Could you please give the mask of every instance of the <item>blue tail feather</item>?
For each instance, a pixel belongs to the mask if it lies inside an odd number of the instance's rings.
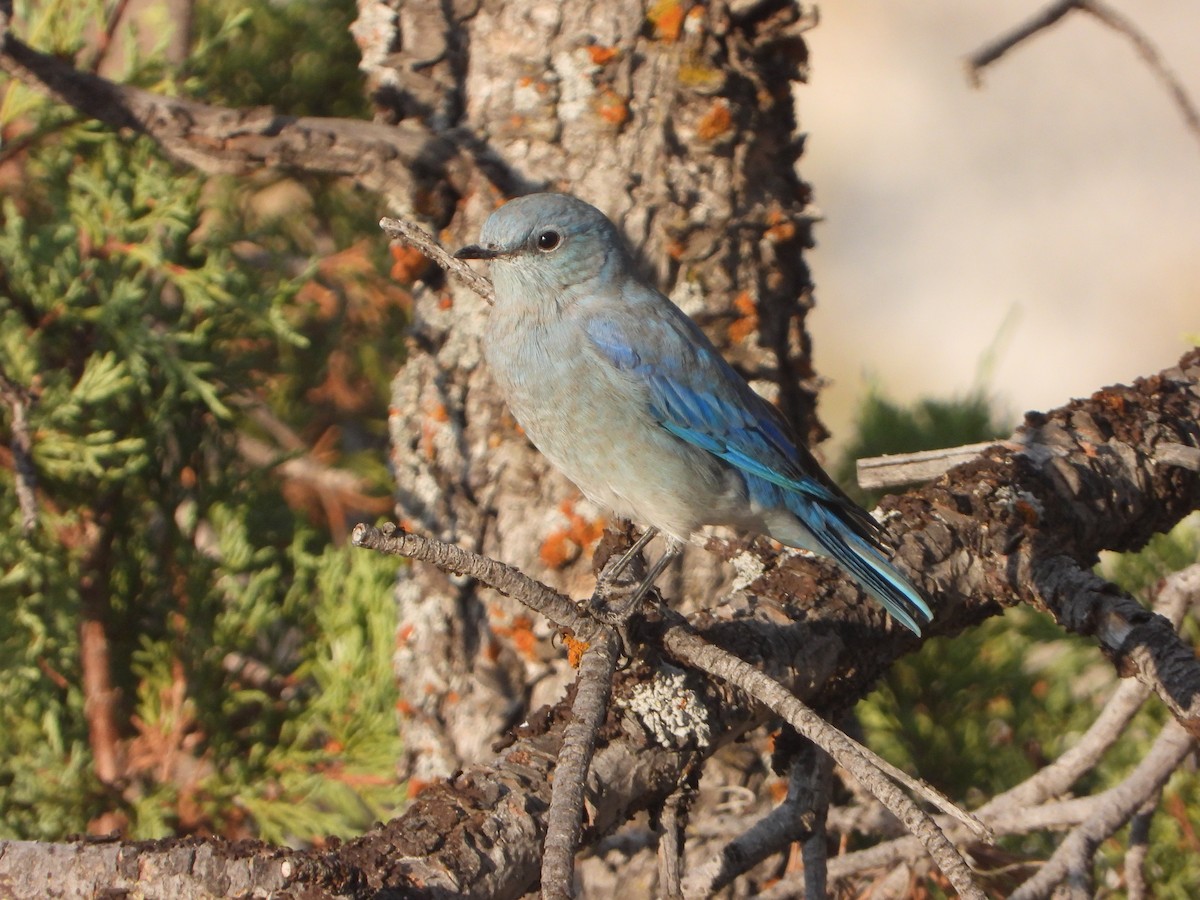
[[[851,526],[837,519],[837,512],[809,504],[809,516],[803,517],[817,542],[825,553],[849,572],[862,587],[886,609],[894,619],[916,634],[921,635],[920,621],[929,622],[933,616],[928,604],[908,581],[884,556],[877,543],[867,539]],[[820,524],[812,522],[812,512],[817,512]]]

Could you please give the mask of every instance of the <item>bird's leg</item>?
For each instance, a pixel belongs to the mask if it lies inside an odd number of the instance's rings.
[[[637,605],[653,587],[657,579],[669,564],[681,555],[683,547],[679,541],[672,538],[667,541],[667,546],[664,552],[654,564],[628,602],[631,608],[636,608]]]
[[[639,538],[618,560],[604,576],[609,580],[615,580],[627,568],[630,563],[659,533],[659,529],[650,525]]]
[[[644,548],[658,533],[658,529],[650,528],[625,554],[601,574],[594,601],[603,596],[609,601],[601,614],[602,619],[612,624],[624,623],[630,618],[663,571],[682,551],[682,544],[673,538],[669,539],[664,553],[630,592],[628,586],[618,587],[614,582]]]

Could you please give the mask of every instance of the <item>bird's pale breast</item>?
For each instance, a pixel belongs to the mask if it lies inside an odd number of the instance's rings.
[[[561,318],[548,322],[517,321],[498,308],[491,311],[484,355],[511,411],[536,447],[593,501],[642,525],[653,525],[682,541],[702,524],[720,522],[745,506],[735,477],[711,455],[685,444],[665,431],[650,416],[643,388],[598,357],[579,324]]]

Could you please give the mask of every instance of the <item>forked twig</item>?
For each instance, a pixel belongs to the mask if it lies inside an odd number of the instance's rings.
[[[1056,23],[1070,12],[1077,11],[1089,14],[1130,41],[1138,54],[1165,88],[1184,120],[1185,127],[1200,142],[1200,112],[1180,80],[1168,67],[1149,38],[1136,27],[1133,22],[1100,0],[1058,0],[1012,30],[986,45],[967,58],[966,65],[968,78],[973,86],[978,87],[982,84],[981,71],[986,67],[1032,36]]]
[[[453,256],[430,234],[412,222],[404,220],[385,217],[380,220],[379,226],[389,236],[417,249],[445,270],[455,275],[489,304],[493,304],[495,300],[494,289],[489,279],[475,271],[468,263]]]
[[[867,751],[840,731],[828,724],[779,683],[743,660],[703,639],[678,615],[669,612],[670,622],[663,636],[664,647],[678,660],[715,676],[741,689],[779,715],[801,734],[825,751],[852,774],[921,840],[927,851],[961,897],[984,900],[985,894],[975,881],[969,866],[938,825],[891,781],[880,773],[869,758]]]

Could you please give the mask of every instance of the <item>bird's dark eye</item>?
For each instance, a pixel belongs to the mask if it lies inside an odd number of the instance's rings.
[[[562,238],[558,231],[550,230],[546,230],[537,235],[536,240],[536,245],[538,249],[544,252],[549,252],[554,250],[561,244]]]

